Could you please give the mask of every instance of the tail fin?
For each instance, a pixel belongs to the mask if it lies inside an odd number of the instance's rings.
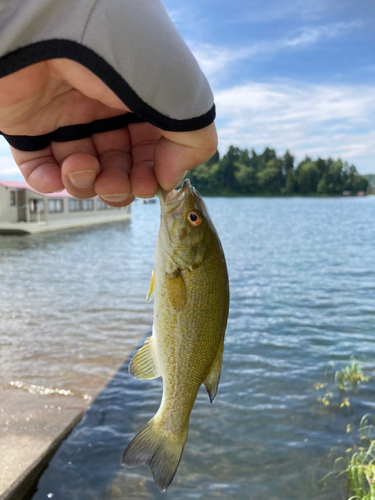
[[[123,454],[122,462],[125,467],[132,468],[144,464],[149,465],[152,471],[155,483],[162,492],[166,490],[172,481],[177,470],[182,454],[187,437],[188,427],[185,432],[177,434],[162,429],[159,425],[155,424],[154,418],[149,421],[130,443]]]

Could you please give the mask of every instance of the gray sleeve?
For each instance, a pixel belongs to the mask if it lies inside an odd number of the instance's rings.
[[[177,31],[159,0],[0,0],[0,77],[10,74],[31,64],[49,59],[68,58],[79,62],[101,78],[129,108],[137,121],[147,121],[164,130],[177,131],[188,131],[200,129],[212,123],[216,114],[211,89],[198,64]]]

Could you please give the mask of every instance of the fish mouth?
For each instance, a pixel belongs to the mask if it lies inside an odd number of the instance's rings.
[[[187,192],[191,190],[192,188],[191,184],[189,179],[185,179],[184,183],[179,190],[175,189],[167,193],[163,189],[159,188],[159,198],[164,211],[168,213],[175,211],[177,207],[181,205],[185,199]]]

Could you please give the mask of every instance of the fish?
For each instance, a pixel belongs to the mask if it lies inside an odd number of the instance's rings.
[[[167,193],[160,188],[158,192],[161,214],[155,254],[155,264],[146,300],[154,299],[154,313],[152,334],[132,359],[129,365],[129,372],[135,378],[146,380],[162,377],[163,391],[161,403],[157,412],[128,445],[122,457],[122,465],[131,468],[147,464],[151,469],[155,483],[162,492],[166,490],[174,478],[181,459],[188,433],[190,415],[201,385],[205,384],[211,404],[216,396],[220,377],[229,306],[229,285],[226,261],[220,240],[202,198],[187,178],[180,189]]]

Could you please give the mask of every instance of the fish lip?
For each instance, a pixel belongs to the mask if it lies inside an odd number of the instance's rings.
[[[168,193],[160,188],[159,191],[159,198],[167,211],[171,211],[175,210],[177,206],[183,202],[187,190],[191,189],[191,184],[189,179],[185,179],[184,183],[178,191],[174,190]]]

